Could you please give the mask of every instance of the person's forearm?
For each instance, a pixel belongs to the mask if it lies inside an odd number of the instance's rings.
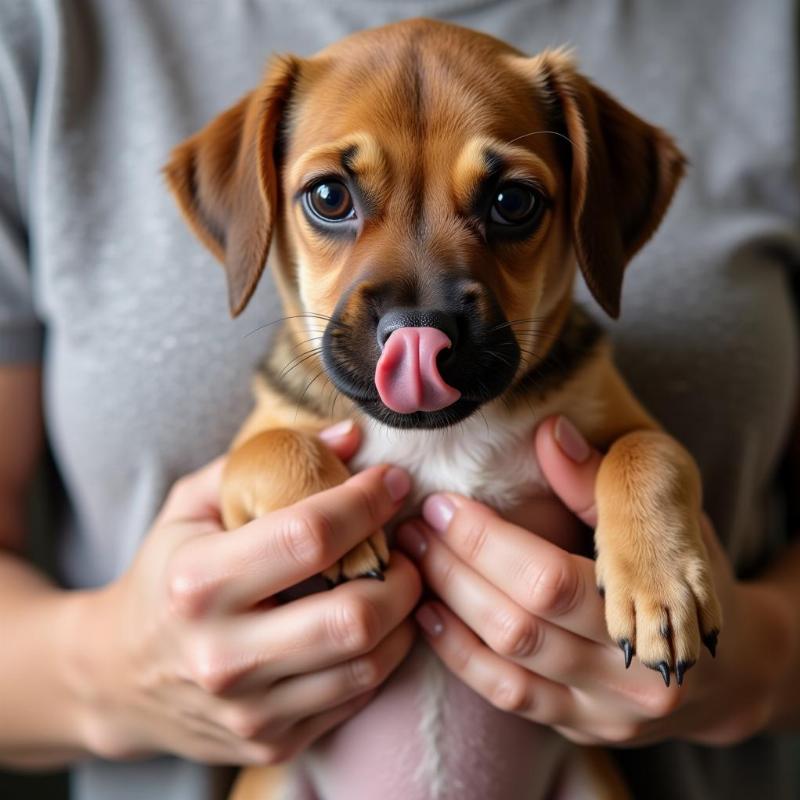
[[[74,680],[71,674],[73,659],[69,650],[75,646],[76,614],[82,601],[82,593],[61,591],[21,558],[6,551],[0,551],[0,764],[20,768],[41,768],[61,766],[88,755],[83,745],[82,725],[79,704],[72,687]],[[80,635],[90,637],[94,632],[85,629]]]
[[[774,701],[774,711],[769,727],[774,730],[790,730],[797,731],[800,727],[800,540],[791,545],[767,571],[758,578],[754,583],[769,590],[774,595],[779,612],[786,622],[786,629],[789,640],[789,661],[784,673],[784,678],[776,689],[776,695]],[[775,645],[780,651],[779,643]]]

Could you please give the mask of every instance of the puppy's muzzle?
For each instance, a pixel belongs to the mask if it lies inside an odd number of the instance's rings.
[[[447,275],[429,280],[423,289],[401,277],[383,283],[357,282],[342,296],[323,334],[322,357],[325,369],[334,386],[367,413],[383,423],[400,428],[440,428],[456,424],[502,393],[510,385],[520,362],[520,350],[513,333],[490,289],[475,281]]]

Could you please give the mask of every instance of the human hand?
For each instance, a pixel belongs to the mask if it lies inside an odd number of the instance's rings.
[[[431,647],[453,672],[494,705],[556,729],[565,737],[582,744],[646,745],[674,737],[717,746],[736,742],[758,732],[773,715],[777,685],[784,680],[790,657],[791,608],[767,584],[738,582],[708,520],[704,519],[704,532],[715,582],[727,624],[716,661],[704,654],[681,689],[665,687],[659,676],[636,661],[626,673],[620,648],[607,636],[603,602],[595,587],[594,563],[504,520],[480,503],[452,494],[429,497],[423,508],[424,520],[414,520],[401,529],[398,543],[419,563],[425,581],[441,601],[423,604],[416,616]],[[551,418],[537,430],[535,445],[540,466],[559,500],[589,526],[595,525],[594,481],[602,456],[581,440],[572,426]],[[536,519],[545,519],[551,530],[558,512],[538,505],[526,522],[536,529]]]
[[[210,763],[273,763],[287,759],[364,706],[376,689],[404,658],[416,633],[409,616],[421,593],[418,572],[403,554],[393,553],[384,581],[358,580],[279,606],[273,598],[279,592],[322,571],[383,525],[397,510],[410,485],[405,472],[375,466],[338,486],[228,532],[221,528],[218,499],[223,462],[221,458],[175,484],[130,570],[109,587],[87,595],[75,627],[81,651],[72,674],[83,699],[85,737],[89,751],[111,760],[167,752]],[[357,445],[358,434],[351,431],[332,444],[339,457],[348,458]]]

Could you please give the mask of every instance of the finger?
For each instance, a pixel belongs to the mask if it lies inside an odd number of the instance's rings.
[[[157,523],[182,522],[210,519],[218,521],[220,517],[219,504],[220,485],[226,457],[219,457],[202,468],[178,480],[172,487],[156,520]]]
[[[524,529],[507,522],[486,506],[459,495],[431,495],[423,505],[424,519],[438,530],[436,535],[463,561],[531,614],[548,620],[574,633],[600,643],[610,642],[605,625],[603,603],[595,587],[594,564],[591,560],[568,552]]]
[[[518,714],[541,724],[552,725],[559,724],[572,725],[575,705],[570,689],[532,673],[492,652],[454,615],[439,603],[428,603],[419,609],[416,616],[427,642],[447,667],[461,680],[499,709]]]
[[[338,665],[370,652],[411,613],[420,596],[421,584],[417,570],[402,554],[394,552],[383,582],[367,579],[348,582],[328,592],[311,595],[263,613],[254,612],[225,621],[225,632],[218,651],[209,656],[215,666],[209,668],[208,690],[239,695],[262,689],[281,679]]]
[[[318,436],[341,460],[347,462],[357,451],[361,442],[361,433],[352,420],[344,420],[320,432]]]
[[[238,529],[192,540],[173,559],[171,581],[173,601],[189,615],[222,614],[251,607],[271,596],[325,570],[363,540],[382,527],[397,511],[411,484],[406,472],[394,467],[380,466],[363,471],[338,486],[307,498],[293,505],[257,519]]]
[[[620,666],[615,648],[598,644],[532,615],[514,602],[501,590],[493,586],[460,560],[434,536],[430,536],[420,563],[423,578],[440,600],[497,654],[513,661],[528,670],[565,685],[596,689],[603,683],[617,683]],[[404,542],[410,529],[403,527],[398,535],[398,542]]]
[[[596,475],[602,460],[602,454],[591,447],[571,422],[564,417],[550,417],[539,426],[535,435],[535,447],[538,463],[552,490],[570,510],[589,526],[594,527],[597,521],[594,492]]]
[[[396,628],[371,652],[334,667],[305,675],[288,678],[275,684],[266,693],[250,694],[229,703],[222,715],[231,731],[244,738],[278,738],[298,722],[334,708],[381,685],[403,660],[412,646],[417,628],[407,619]]]

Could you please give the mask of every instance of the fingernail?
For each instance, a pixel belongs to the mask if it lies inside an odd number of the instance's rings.
[[[326,443],[333,443],[351,433],[354,427],[354,422],[351,420],[344,420],[325,429],[318,434],[319,438]]]
[[[391,498],[394,502],[398,502],[407,495],[410,490],[411,484],[410,478],[407,472],[397,467],[391,467],[384,473],[383,480],[388,492]]]
[[[575,426],[565,417],[559,416],[554,427],[554,436],[561,449],[568,458],[579,464],[583,463],[588,459],[591,454],[591,448],[585,439]]]
[[[441,617],[435,609],[428,605],[422,605],[416,613],[416,620],[426,633],[434,637],[440,636],[444,630],[444,623]]]
[[[432,528],[439,532],[444,532],[447,528],[455,512],[455,508],[452,502],[444,496],[435,494],[428,497],[423,504],[422,509],[422,513],[424,518]]]
[[[422,559],[428,547],[427,542],[424,536],[417,527],[411,524],[406,524],[401,527],[397,533],[397,543],[409,556],[418,561]]]

